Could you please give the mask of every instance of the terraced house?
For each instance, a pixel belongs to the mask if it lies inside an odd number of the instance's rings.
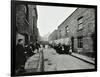
[[[77,52],[91,57],[94,57],[95,53],[94,55],[95,49],[95,41],[94,43],[96,35],[95,28],[95,10],[90,8],[77,8],[67,19],[58,26],[57,32],[58,36],[57,40],[62,39],[64,44],[65,42],[66,44],[66,41],[68,38],[72,41],[70,42],[72,47],[73,52]]]

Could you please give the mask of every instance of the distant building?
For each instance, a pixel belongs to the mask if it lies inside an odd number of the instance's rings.
[[[25,44],[27,44],[31,42],[33,42],[33,43],[38,40],[38,36],[39,34],[37,26],[37,21],[38,17],[37,12],[36,5],[30,5],[24,4],[26,5],[22,4],[18,4],[17,6],[16,4],[16,30],[17,28],[16,35],[16,43],[17,41],[17,40],[21,38],[22,36],[26,39],[23,40],[25,40]]]
[[[58,30],[54,30],[49,36],[48,39],[49,41],[53,40],[57,40],[58,38]]]
[[[58,40],[61,39],[63,39],[70,38],[73,51],[76,52],[74,51],[79,52],[94,52],[95,50],[94,46],[95,44],[95,40],[94,42],[95,38],[95,10],[91,8],[77,8],[66,20],[59,25],[57,30],[58,32]],[[54,35],[53,33],[52,35]]]

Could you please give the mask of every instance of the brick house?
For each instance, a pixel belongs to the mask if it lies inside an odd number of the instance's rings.
[[[95,40],[94,36],[95,38],[95,9],[89,8],[77,8],[68,18],[59,25],[57,31],[58,29],[58,40],[61,39],[63,39],[70,38],[71,42],[71,44],[73,52],[84,53],[82,54],[87,53],[88,53],[90,54],[95,52],[94,47],[95,43],[94,39]]]

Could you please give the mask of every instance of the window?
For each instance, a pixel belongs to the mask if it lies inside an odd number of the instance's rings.
[[[61,30],[59,30],[59,36],[61,39]]]
[[[78,37],[78,48],[83,48],[83,37],[81,36],[82,37]]]
[[[77,19],[78,23],[78,30],[84,29],[83,28],[83,16],[82,16]]]
[[[68,33],[68,26],[66,26],[65,29],[66,33]]]

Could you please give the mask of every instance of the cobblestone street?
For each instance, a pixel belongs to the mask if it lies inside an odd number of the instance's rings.
[[[45,54],[44,52],[44,59],[46,60],[44,63],[45,68],[44,66],[45,71],[54,71],[67,70],[71,70],[84,69],[93,69],[94,67],[94,65],[87,63],[74,57],[70,55],[64,54],[60,54],[62,55],[57,54],[55,50],[51,48],[48,48],[44,49]]]

